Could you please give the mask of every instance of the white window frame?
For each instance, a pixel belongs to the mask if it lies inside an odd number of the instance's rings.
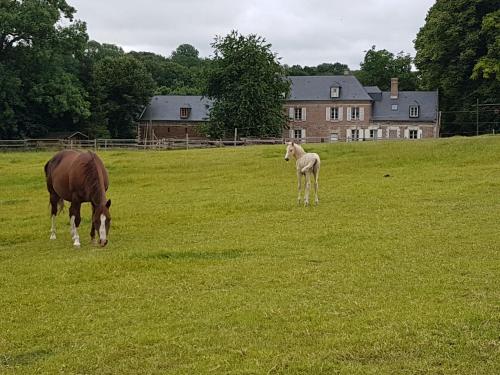
[[[409,117],[412,118],[418,118],[419,116],[419,106],[417,105],[410,105],[409,108]]]
[[[408,134],[408,138],[411,139],[417,139],[419,138],[418,129],[409,129]]]
[[[331,107],[331,111],[330,116],[331,120],[335,121],[339,121],[339,107]]]
[[[293,138],[296,139],[302,139],[302,133],[303,133],[302,129],[294,129],[293,132]],[[298,135],[300,136],[297,136]]]
[[[360,139],[360,130],[358,129],[351,129],[351,140],[354,141],[359,141]]]
[[[335,86],[330,88],[330,97],[333,98],[339,98],[340,96],[340,87],[335,87]]]
[[[360,120],[360,107],[351,107],[351,120]]]
[[[397,111],[398,109],[398,104],[392,104],[391,106],[391,110],[393,111]]]
[[[295,107],[294,110],[294,120],[297,121],[301,121],[302,119],[302,108],[300,107]]]
[[[372,139],[377,140],[378,138],[378,129],[369,129],[369,138]]]

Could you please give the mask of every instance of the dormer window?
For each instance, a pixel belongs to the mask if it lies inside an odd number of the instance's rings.
[[[417,105],[410,105],[409,108],[409,117],[412,118],[418,118],[419,116],[419,106]]]
[[[187,119],[189,116],[190,112],[190,108],[188,107],[181,107],[180,110],[180,118],[183,119]]]
[[[339,98],[340,96],[340,87],[336,86],[332,86],[330,89],[330,97],[333,98]]]

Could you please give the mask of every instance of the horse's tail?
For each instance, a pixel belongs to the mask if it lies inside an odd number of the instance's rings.
[[[44,170],[46,178],[48,178],[49,171],[48,168],[49,170],[49,165],[50,161],[49,161],[45,164],[44,169]]]

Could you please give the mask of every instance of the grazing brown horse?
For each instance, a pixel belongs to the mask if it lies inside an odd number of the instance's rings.
[[[47,162],[44,168],[46,177],[47,187],[50,197],[52,223],[50,239],[56,239],[55,217],[63,208],[64,200],[71,202],[69,212],[72,238],[76,247],[80,247],[80,241],[77,229],[81,221],[80,211],[81,203],[90,202],[92,206],[92,226],[90,234],[93,243],[97,244],[95,237],[96,228],[99,230],[99,240],[101,246],[105,246],[108,242],[107,237],[109,231],[111,218],[109,211],[111,200],[106,200],[106,192],[109,185],[108,174],[102,162],[97,155],[91,152],[83,152],[71,150],[65,150],[59,152]]]

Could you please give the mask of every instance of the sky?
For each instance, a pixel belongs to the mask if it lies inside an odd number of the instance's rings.
[[[378,49],[385,49],[395,54],[401,51],[415,56],[413,42],[419,29],[424,25],[426,14],[436,0],[288,0],[248,0],[244,1],[228,0],[148,0],[134,1],[112,0],[67,0],[77,11],[75,18],[86,22],[90,38],[99,42],[115,44],[126,50],[153,52],[167,57],[181,44],[192,44],[200,53],[200,57],[214,56],[211,44],[216,36],[225,36],[233,29],[245,35],[254,34],[264,37],[283,64],[315,66],[324,63],[340,62],[348,65],[350,69],[358,69],[366,52],[373,44]]]

